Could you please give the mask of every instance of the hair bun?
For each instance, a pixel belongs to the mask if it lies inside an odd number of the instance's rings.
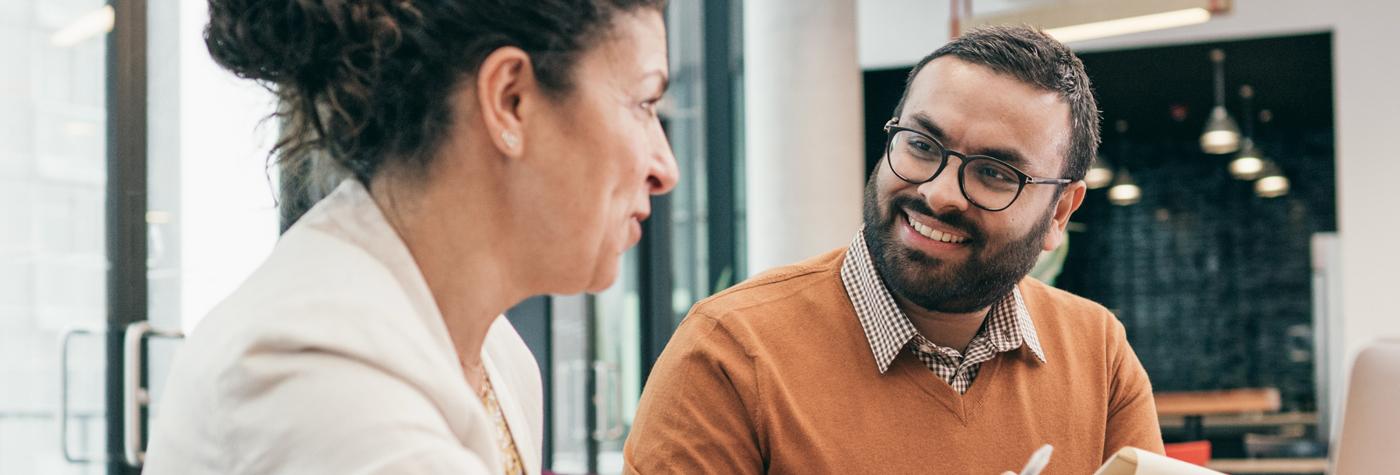
[[[240,77],[277,83],[292,81],[324,84],[333,81],[348,64],[346,60],[375,60],[364,56],[388,55],[401,37],[395,13],[408,5],[399,1],[313,0],[209,0],[210,21],[204,32],[205,45],[216,62]]]

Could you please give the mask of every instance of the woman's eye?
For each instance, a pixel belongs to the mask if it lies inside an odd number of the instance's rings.
[[[658,106],[662,99],[658,98],[654,99],[647,100],[641,103],[642,109],[651,115],[656,115]]]

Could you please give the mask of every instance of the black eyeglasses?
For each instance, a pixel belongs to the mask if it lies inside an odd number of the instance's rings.
[[[917,185],[929,182],[936,178],[946,167],[949,156],[958,156],[962,162],[958,170],[958,182],[963,196],[972,204],[985,210],[994,212],[1006,209],[1018,198],[1026,185],[1061,185],[1072,183],[1071,179],[1034,177],[999,159],[983,155],[967,155],[949,149],[928,134],[912,129],[899,126],[897,117],[888,121],[884,128],[888,136],[886,151],[887,161],[892,172],[906,182]]]

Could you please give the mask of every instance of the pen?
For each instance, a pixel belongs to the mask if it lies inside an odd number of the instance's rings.
[[[1019,473],[1019,475],[1039,475],[1049,463],[1050,457],[1053,451],[1053,447],[1049,444],[1045,444],[1033,453],[1024,467]]]

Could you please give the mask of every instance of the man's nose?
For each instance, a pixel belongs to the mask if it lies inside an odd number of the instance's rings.
[[[942,214],[946,212],[964,212],[968,210],[969,204],[961,189],[958,177],[960,170],[956,165],[961,165],[961,161],[954,162],[951,156],[943,170],[931,181],[922,184],[916,189],[924,199],[926,203],[935,214]]]

